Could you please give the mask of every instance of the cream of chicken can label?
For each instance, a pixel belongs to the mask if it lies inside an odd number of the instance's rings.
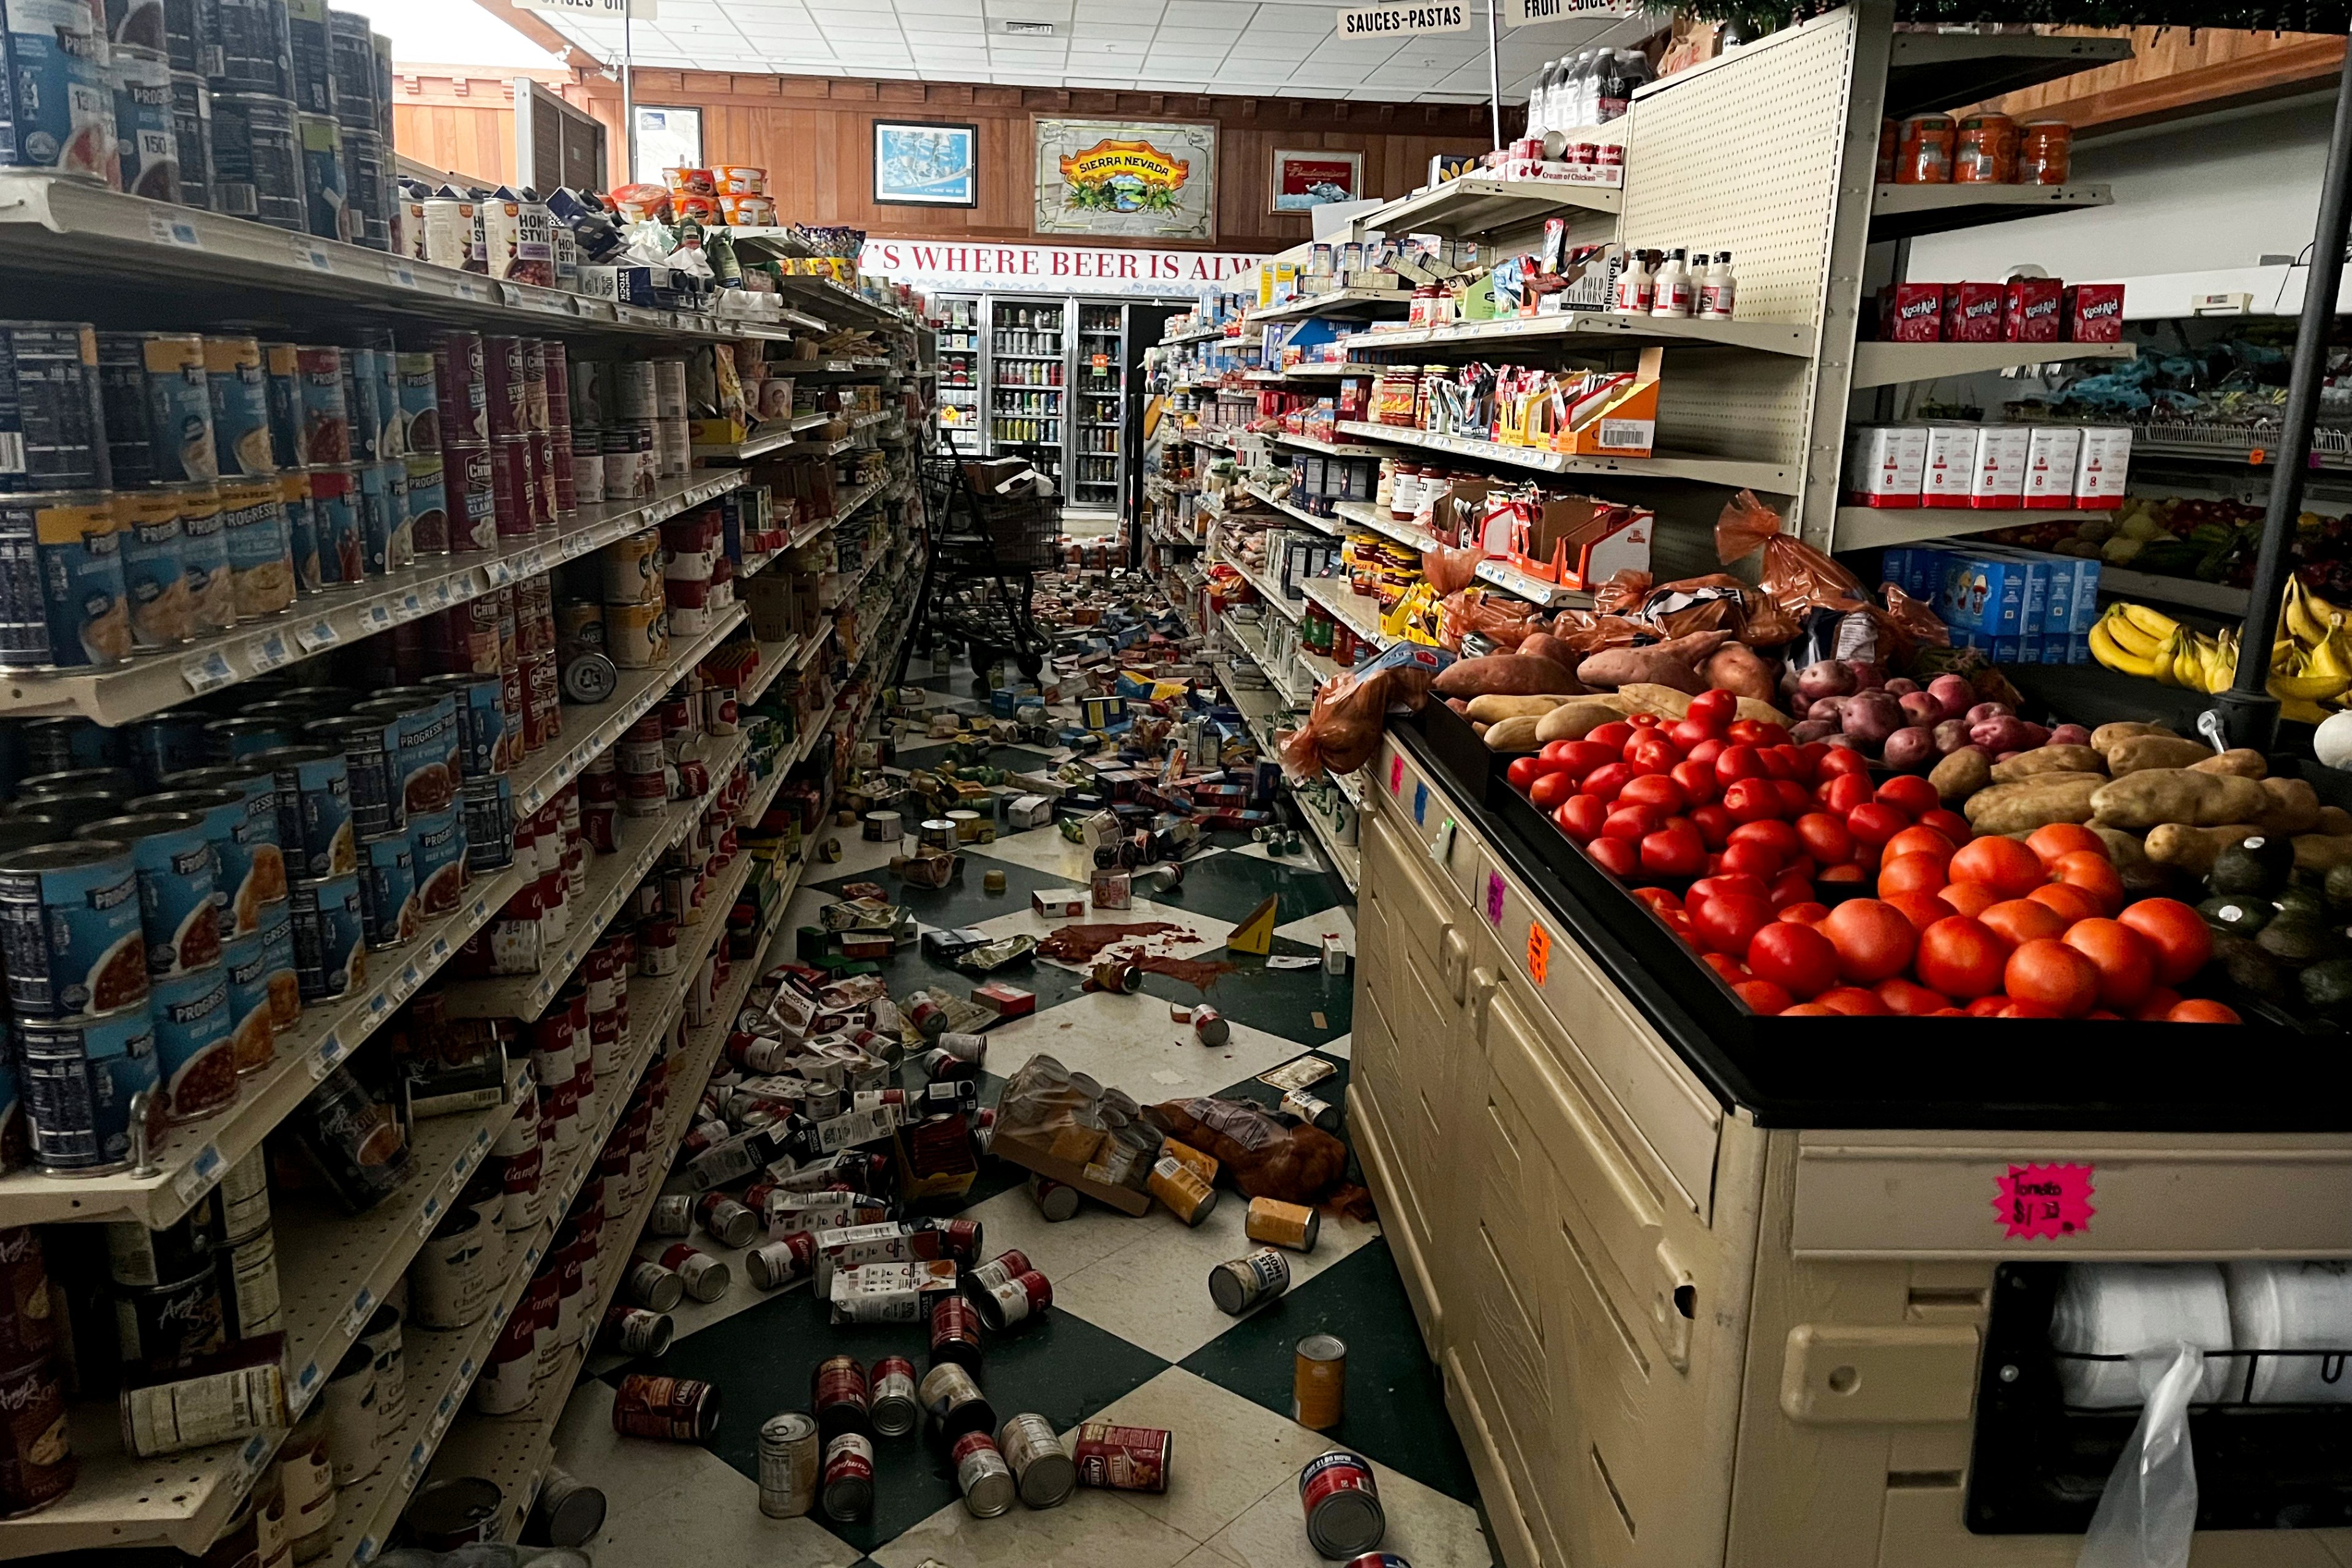
[[[153,982],[149,1011],[154,1030],[159,1073],[163,1080],[167,1115],[174,1123],[198,1120],[223,1110],[236,1099],[237,1070],[232,1044],[233,1020],[226,972],[216,961],[211,967]]]
[[[291,542],[279,479],[228,480],[220,485],[221,527],[235,615],[241,620],[267,617],[292,607],[297,590]]]
[[[139,876],[128,845],[79,841],[39,846],[0,859],[0,959],[4,959],[10,1008],[20,1016],[55,1017],[84,1013],[110,1013],[147,996],[148,974],[141,918]]]
[[[108,1013],[43,1019],[16,1018],[9,1026],[30,1155],[42,1169],[57,1173],[98,1173],[125,1166],[130,1159],[131,1104],[136,1096],[156,1090],[158,1077],[154,1029],[144,1002]]]
[[[132,652],[132,632],[121,553],[121,521],[109,499],[100,492],[71,492],[50,495],[0,497],[0,667],[78,668],[113,666]]]

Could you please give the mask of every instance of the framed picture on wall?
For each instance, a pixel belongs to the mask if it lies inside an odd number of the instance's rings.
[[[1276,150],[1272,153],[1271,211],[1277,213],[1299,213],[1328,203],[1352,201],[1361,198],[1363,154],[1359,152],[1327,150],[1301,151]]]
[[[977,126],[968,123],[893,121],[878,120],[873,125],[873,200],[876,204],[971,208],[977,206]]]
[[[1041,236],[1081,235],[1175,241],[1213,241],[1216,237],[1216,126],[1203,123],[1083,120],[1034,117],[1035,174],[1033,231]]]

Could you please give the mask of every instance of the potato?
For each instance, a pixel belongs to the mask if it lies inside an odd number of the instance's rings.
[[[1953,805],[1973,795],[1992,784],[1992,765],[1990,756],[1979,748],[1962,746],[1941,758],[1927,776],[1946,805]]]
[[[1538,750],[1541,743],[1538,738],[1538,718],[1531,714],[1504,718],[1493,723],[1485,731],[1484,740],[1489,750],[1500,752],[1524,752]]]
[[[1458,660],[1438,674],[1432,686],[1441,696],[1474,698],[1489,694],[1525,696],[1547,693],[1580,694],[1584,689],[1571,672],[1549,660],[1507,653]]]
[[[2272,777],[2257,781],[2271,799],[2269,806],[2255,818],[2264,833],[2278,836],[2291,836],[2319,830],[2321,805],[2312,784],[2301,779]]]
[[[2221,850],[2262,832],[2256,825],[2242,823],[2205,828],[2169,822],[2149,831],[2145,847],[2147,858],[2201,877],[2209,874]]]
[[[1593,729],[1624,717],[1621,710],[1589,699],[1578,699],[1561,704],[1541,716],[1538,721],[1537,739],[1541,745],[1554,741],[1581,739]]]
[[[1563,640],[1550,634],[1538,632],[1531,634],[1522,640],[1516,651],[1523,656],[1548,658],[1566,668],[1573,669],[1582,657]]]
[[[2109,773],[2117,779],[2137,772],[2157,769],[2180,770],[2214,758],[2216,754],[2202,742],[2165,735],[2144,734],[2120,738],[2104,749]]]
[[[2340,865],[2352,864],[2352,837],[2318,834],[2296,835],[2293,839],[2294,850],[2294,868],[2297,872],[2323,874]]]
[[[2334,805],[2321,805],[2317,831],[2326,835],[2336,837],[2352,836],[2352,812]]]
[[[1735,713],[1735,721],[1749,721],[1790,726],[1792,722],[1790,717],[1770,703],[1743,697],[1738,700]]]
[[[2169,823],[2200,826],[2222,826],[2255,820],[2271,799],[2258,782],[2233,775],[2195,772],[2183,768],[2146,768],[2106,783],[2093,802],[2093,819],[2102,826],[2147,830]],[[2109,756],[2112,767],[2116,755],[2112,748]]]
[[[1735,695],[1768,701],[1776,694],[1777,683],[1772,668],[1751,648],[1734,641],[1724,646],[1705,662],[1701,672],[1711,687],[1732,691]]]
[[[2146,734],[2173,736],[2177,733],[2162,724],[2136,721],[2118,721],[2102,725],[2092,733],[2090,744],[2104,754],[2117,742],[2126,738]]]
[[[1969,796],[1961,809],[1978,834],[2004,834],[2025,831],[2054,823],[2087,823],[2093,816],[2092,796],[2111,783],[2102,774],[2091,773],[2056,773],[2014,783],[1991,784]]]
[[[1474,720],[1492,722],[1520,716],[1539,718],[1568,699],[1556,695],[1518,696],[1486,694],[1472,699],[1467,705],[1467,716]]]
[[[1672,687],[1648,683],[1637,682],[1618,688],[1616,695],[1632,704],[1633,711],[1649,712],[1669,720],[1679,720],[1687,714],[1693,694]]]
[[[2053,772],[2101,772],[2101,755],[2087,745],[2046,745],[2019,753],[1993,766],[1990,776],[1994,783],[2009,783]]]
[[[2154,861],[2140,837],[2119,829],[2093,826],[2092,830],[2100,837],[2128,892],[2141,894],[2160,891],[2169,884],[2168,868]]]
[[[2258,780],[2264,778],[2267,773],[2267,763],[2262,752],[2249,748],[2234,748],[2189,764],[2196,771],[2234,774]]]

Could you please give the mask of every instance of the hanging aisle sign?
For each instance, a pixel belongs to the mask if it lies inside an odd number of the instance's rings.
[[[1652,0],[1506,0],[1503,9],[1504,24],[1512,27],[1547,23],[1600,18],[1628,18],[1666,9]]]
[[[1207,251],[941,242],[925,240],[867,238],[859,258],[859,269],[937,292],[1012,291],[1138,296],[1196,296],[1203,287],[1230,283],[1255,268],[1263,258],[1255,255]]]
[[[1337,13],[1337,37],[1341,40],[1391,37],[1412,34],[1466,31],[1471,26],[1471,7],[1467,0],[1443,0],[1439,3],[1421,5],[1390,5],[1341,8]]]
[[[636,20],[654,20],[657,16],[656,0],[514,0],[521,7],[542,12],[571,15],[597,19],[618,21],[625,16]]]

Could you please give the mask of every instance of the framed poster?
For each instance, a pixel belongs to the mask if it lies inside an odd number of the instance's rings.
[[[967,123],[908,122],[877,120],[873,127],[873,201],[877,204],[971,208],[977,206],[976,125]]]
[[[1362,195],[1362,153],[1324,150],[1307,151],[1276,151],[1272,153],[1272,211],[1277,213],[1303,212],[1323,204],[1357,200]]]
[[[1040,235],[1084,235],[1185,241],[1212,241],[1215,238],[1216,131],[1214,124],[1035,118],[1034,124],[1035,167],[1034,231]]]

